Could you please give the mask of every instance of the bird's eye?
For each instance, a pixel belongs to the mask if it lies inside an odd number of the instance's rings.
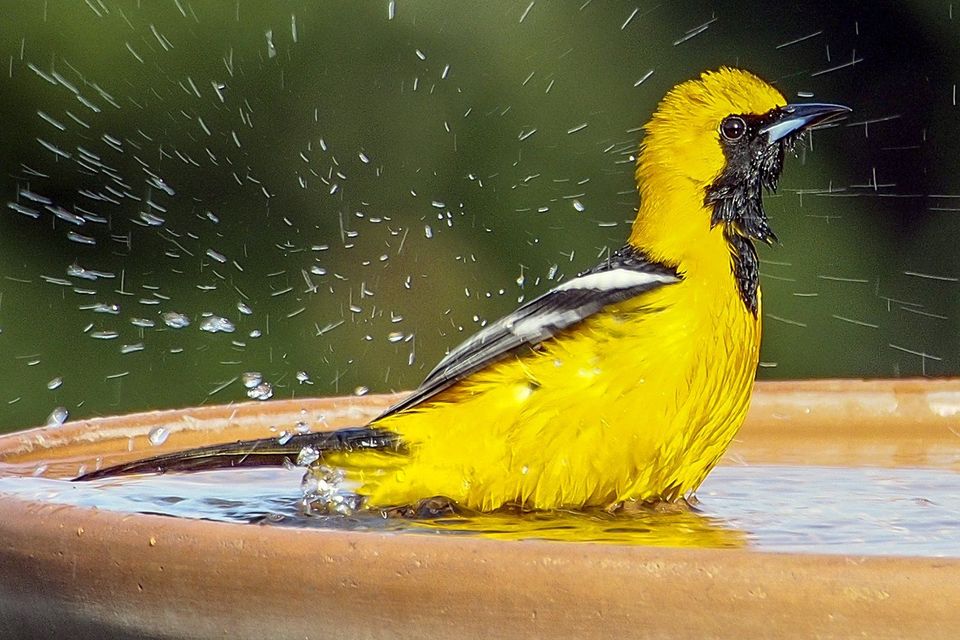
[[[728,141],[735,141],[739,139],[745,134],[747,127],[745,122],[740,116],[729,116],[722,121],[720,125],[720,132],[724,139]]]

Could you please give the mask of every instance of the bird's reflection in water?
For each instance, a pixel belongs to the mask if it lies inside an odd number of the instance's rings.
[[[632,505],[613,513],[600,510],[581,511],[519,512],[509,510],[485,514],[457,514],[434,519],[408,520],[405,524],[406,529],[421,529],[434,533],[466,534],[501,540],[537,539],[541,540],[704,548],[733,548],[746,546],[749,542],[747,533],[737,529],[722,519],[702,514],[695,507],[668,505],[664,506]]]

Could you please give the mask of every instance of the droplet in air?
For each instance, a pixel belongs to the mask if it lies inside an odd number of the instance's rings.
[[[297,466],[305,467],[309,466],[315,462],[320,458],[320,453],[314,446],[307,446],[302,448],[298,455],[296,462]]]
[[[297,371],[296,376],[298,383],[303,384],[310,384],[312,383],[309,376],[307,372],[300,370],[302,371]]]
[[[152,429],[148,432],[148,439],[152,446],[159,446],[165,443],[170,434],[169,430],[165,427],[159,426]]]
[[[48,390],[54,390],[62,386],[63,382],[63,378],[58,376],[50,380],[46,385]]]
[[[83,305],[77,308],[81,310],[87,310],[92,311],[95,313],[102,313],[114,315],[118,315],[120,312],[120,307],[116,304],[96,303],[92,305]]]
[[[180,313],[171,311],[163,313],[161,317],[165,325],[171,328],[177,329],[184,328],[190,325],[190,321],[188,317]]]
[[[369,392],[369,388],[365,386],[361,385],[361,386],[356,387],[354,391],[354,395],[358,396],[362,396],[367,394]]]
[[[227,259],[225,255],[212,249],[208,249],[206,252],[206,255],[217,262],[222,263],[220,264],[226,263]]]
[[[225,318],[214,315],[204,318],[198,327],[203,331],[214,333],[220,332],[231,333],[235,331],[235,325],[229,320]]]
[[[244,372],[241,377],[243,385],[248,389],[252,389],[261,383],[263,379],[261,372],[250,371],[252,372]]]
[[[311,432],[311,430],[308,423],[304,421],[297,421],[294,431],[298,434],[305,434]]]
[[[55,408],[49,415],[46,422],[46,426],[59,426],[65,423],[69,416],[69,411],[64,407],[60,406]]]
[[[277,54],[276,48],[273,42],[273,34],[272,30],[267,30],[265,33],[267,44],[268,58],[274,58]]]
[[[261,382],[261,383],[252,388],[247,391],[247,396],[252,399],[264,401],[271,398],[273,394],[273,388],[270,382]]]

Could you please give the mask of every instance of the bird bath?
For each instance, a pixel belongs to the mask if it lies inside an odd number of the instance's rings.
[[[303,421],[316,430],[362,423],[397,397],[391,396],[293,400],[183,409],[79,421],[0,436],[0,621],[3,638],[202,637],[662,637],[851,636],[956,637],[960,632],[960,412],[960,381],[950,380],[759,382],[748,421],[724,460],[698,493],[701,501],[695,512],[644,512],[622,515],[495,516],[413,523],[368,516],[319,518],[298,513],[299,472],[286,469],[147,476],[81,484],[64,482],[82,468],[207,444],[282,434]]]

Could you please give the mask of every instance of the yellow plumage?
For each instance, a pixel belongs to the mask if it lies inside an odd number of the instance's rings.
[[[674,499],[695,490],[719,459],[744,420],[758,362],[761,330],[760,316],[749,312],[737,294],[728,243],[704,204],[705,189],[724,168],[724,156],[717,139],[719,122],[731,113],[763,113],[787,103],[779,92],[749,73],[724,69],[678,86],[667,95],[647,125],[636,174],[642,200],[629,242],[655,259],[676,266],[684,280],[608,307],[520,358],[510,358],[477,373],[434,400],[379,421],[376,425],[399,434],[411,452],[398,467],[383,474],[356,473],[371,506],[407,505],[430,496],[445,496],[468,508],[486,511],[511,503],[534,509],[610,506],[627,500]]]
[[[512,502],[532,509],[576,508],[589,505],[608,506],[627,500],[673,499],[695,489],[718,460],[743,421],[757,364],[761,325],[728,290],[734,288],[727,259],[725,276],[717,269],[715,280],[686,281],[612,308],[525,357],[513,359],[479,373],[441,399],[408,413],[395,414],[377,425],[400,434],[410,451],[396,469],[374,476],[358,475],[371,506],[407,505],[430,496],[445,496],[468,508],[487,511]]]
[[[847,110],[835,105],[788,105],[779,92],[749,72],[724,68],[678,85],[667,94],[646,126],[635,172],[641,204],[626,247],[609,261],[531,302],[453,351],[410,398],[374,421],[348,444],[323,442],[322,463],[342,467],[370,508],[412,505],[439,495],[472,510],[489,511],[509,504],[531,509],[613,507],[625,501],[676,500],[694,491],[723,454],[745,418],[759,356],[761,327],[756,255],[751,241],[773,239],[759,198],[764,187],[775,187],[785,148],[804,128]],[[281,455],[286,450],[261,441],[179,454],[129,467],[125,470],[212,467],[202,461],[216,456]]]

